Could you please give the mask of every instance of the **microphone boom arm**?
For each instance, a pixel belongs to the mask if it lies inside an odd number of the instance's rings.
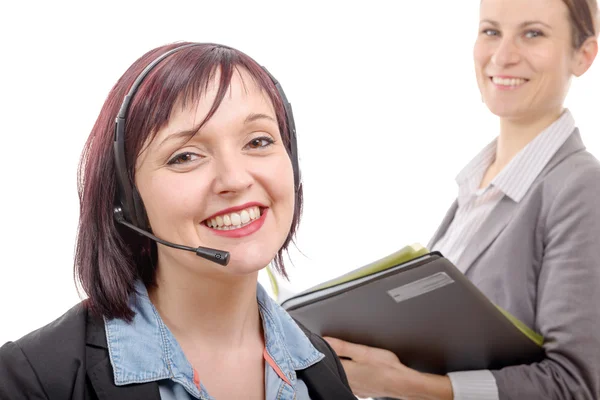
[[[140,234],[168,247],[194,252],[198,256],[221,265],[225,266],[228,264],[230,256],[229,252],[221,251],[214,249],[203,247],[198,247],[196,248],[172,243],[159,238],[150,233],[135,226],[124,219],[122,210],[120,208],[116,208],[114,214],[117,221]]]

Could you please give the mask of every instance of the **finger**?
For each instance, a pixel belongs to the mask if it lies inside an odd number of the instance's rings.
[[[339,339],[325,336],[323,336],[323,338],[333,349],[337,354],[339,356],[345,356],[345,354],[343,354],[345,343],[345,342]]]
[[[364,394],[361,389],[361,386],[359,382],[361,378],[360,375],[360,370],[356,362],[348,360],[341,360],[342,365],[352,392],[356,395],[360,397]]]
[[[359,364],[353,361],[342,360],[342,365],[348,379],[349,385],[353,394],[361,398],[380,397],[381,393],[381,388],[385,385],[378,383],[378,370],[368,365],[363,364]]]
[[[348,357],[357,362],[376,363],[400,363],[398,357],[393,353],[387,350],[386,350],[349,342],[340,339],[329,337],[323,337],[340,357]]]
[[[323,339],[327,341],[334,350],[339,357],[346,357],[351,358],[350,354],[352,353],[352,347],[355,344],[340,339],[329,337],[323,337]]]
[[[328,341],[337,354],[342,357],[348,357],[357,362],[365,361],[365,355],[368,351],[369,347],[365,346],[339,339],[330,337],[324,337],[324,339]]]
[[[353,365],[354,362],[350,360],[346,360],[342,359],[340,361],[345,371],[347,371],[354,366]]]

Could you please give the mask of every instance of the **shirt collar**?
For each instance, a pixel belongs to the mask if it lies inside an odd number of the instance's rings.
[[[280,367],[284,362],[288,363],[287,368],[288,372],[305,369],[323,359],[324,355],[317,350],[291,317],[284,309],[271,298],[260,284],[257,284],[257,298],[262,317],[265,336],[265,346],[267,351],[275,360]],[[292,377],[295,381],[295,372]]]
[[[566,109],[559,118],[544,130],[522,149],[492,181],[490,185],[500,190],[514,201],[519,203],[543,169],[575,129],[575,122],[570,110]],[[494,160],[497,146],[497,137],[481,151],[458,175],[456,179],[459,189],[459,205],[463,204],[471,196],[477,193],[480,184],[487,169]]]
[[[496,139],[490,143],[474,158],[466,165],[456,177],[456,181],[459,187],[458,201],[461,206],[473,195],[476,193],[487,169],[491,164],[495,158],[496,148]]]
[[[182,350],[172,334],[164,323],[150,300],[146,289],[141,281],[137,281],[135,287],[137,294],[131,297],[129,305],[135,315],[131,323],[119,319],[105,320],[106,336],[110,359],[113,368],[115,385],[122,385],[170,379],[183,385],[188,392],[199,398],[205,398],[209,395],[194,384],[194,369],[185,357]],[[303,332],[286,312],[270,298],[266,291],[257,282],[257,299],[262,320],[265,339],[265,349],[277,366],[290,380],[293,385],[296,381],[296,371],[309,367],[323,359],[324,355],[317,350]]]

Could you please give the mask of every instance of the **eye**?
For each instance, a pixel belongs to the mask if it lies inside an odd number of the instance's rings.
[[[182,165],[193,161],[199,158],[200,158],[200,156],[194,153],[189,152],[185,152],[177,155],[170,159],[167,164],[170,165]]]
[[[273,144],[274,140],[270,137],[258,137],[251,140],[245,147],[252,149],[258,149],[265,148]]]
[[[498,36],[499,34],[499,32],[497,30],[493,29],[483,29],[481,33],[487,36]]]
[[[525,35],[528,38],[532,38],[544,36],[542,32],[538,30],[530,30],[526,32]]]

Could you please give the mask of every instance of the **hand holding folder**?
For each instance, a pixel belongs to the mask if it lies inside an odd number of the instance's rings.
[[[512,316],[492,303],[449,261],[437,252],[431,253],[420,245],[413,245],[344,275],[311,288],[284,301],[282,305],[290,315],[315,333],[394,352],[404,365],[419,371],[440,374],[457,371],[501,368],[505,366],[535,362],[543,358],[543,338]]]

